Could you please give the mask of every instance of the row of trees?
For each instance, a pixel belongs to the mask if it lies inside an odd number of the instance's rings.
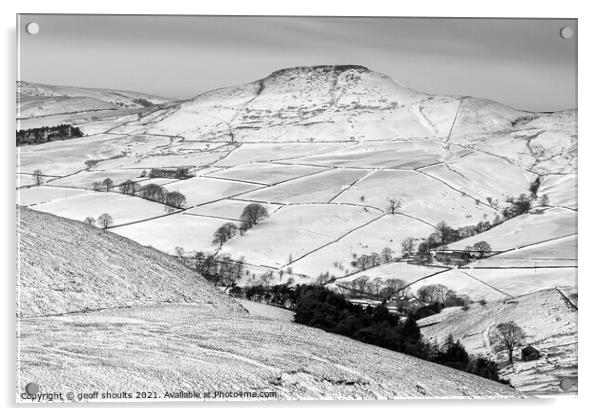
[[[251,203],[243,209],[240,219],[242,223],[240,227],[232,222],[228,222],[220,226],[215,232],[213,236],[213,244],[219,245],[220,248],[230,239],[239,234],[243,235],[247,231],[249,230],[269,216],[268,210],[262,205],[258,203]]]
[[[194,267],[196,271],[210,281],[217,285],[229,286],[231,285],[241,278],[243,272],[244,260],[242,257],[236,260],[225,254],[209,254],[201,252],[197,252],[194,257]]]
[[[90,216],[85,219],[84,222],[92,226],[98,226],[101,228],[106,229],[113,224],[114,221],[111,215],[107,213],[103,213],[96,219]]]
[[[53,141],[70,139],[73,138],[82,137],[83,133],[79,128],[66,124],[61,124],[61,125],[50,127],[42,127],[16,131],[16,146],[39,144]]]
[[[127,195],[138,195],[142,198],[162,203],[171,207],[178,208],[182,208],[186,203],[186,197],[181,193],[177,191],[170,191],[159,185],[153,183],[142,186],[138,183],[128,179],[117,186],[120,192]],[[103,191],[108,192],[116,186],[114,182],[111,178],[107,178],[102,181],[97,181],[92,184],[92,188],[97,191]]]

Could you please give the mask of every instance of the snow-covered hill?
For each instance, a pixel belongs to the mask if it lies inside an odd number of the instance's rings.
[[[448,138],[457,117],[463,134],[501,131],[510,127],[516,121],[528,113],[512,110],[497,103],[482,100],[422,94],[405,87],[388,77],[360,66],[349,65],[290,68],[274,72],[264,79],[240,86],[213,90],[184,103],[163,114],[152,114],[142,120],[120,128],[121,132],[141,132],[182,136],[189,140],[231,140],[241,142],[265,141],[276,142],[367,141],[416,138]]]
[[[17,104],[18,118],[40,117],[56,114],[88,111],[110,109],[139,108],[166,103],[168,99],[161,97],[135,92],[104,89],[99,89],[52,85],[17,81]]]

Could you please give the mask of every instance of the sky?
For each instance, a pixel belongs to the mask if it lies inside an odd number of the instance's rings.
[[[169,16],[65,15],[21,15],[18,21],[20,80],[60,85],[131,90],[177,99],[190,98],[210,89],[252,82],[285,67],[336,64],[362,65],[391,77],[400,83],[421,92],[482,97],[494,100],[518,109],[534,111],[555,111],[577,107],[577,21],[573,19],[482,19],[298,17]],[[31,21],[40,25],[39,34],[29,35],[24,28]],[[574,38],[562,39],[559,31],[566,26],[573,28]]]

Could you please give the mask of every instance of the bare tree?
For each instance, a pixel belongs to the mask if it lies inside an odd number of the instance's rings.
[[[418,299],[424,302],[429,304],[436,303],[444,303],[447,296],[449,290],[446,286],[438,284],[431,285],[427,285],[423,286],[417,291],[417,295]]]
[[[396,198],[389,197],[387,201],[387,209],[386,209],[389,214],[396,214],[400,212],[401,208],[401,200]]]
[[[507,351],[510,364],[513,364],[513,353],[515,349],[524,343],[526,336],[524,332],[514,321],[501,323],[495,326],[489,335],[489,339],[494,351],[496,352]]]
[[[176,256],[177,254],[178,259],[182,259],[182,258],[184,255],[184,249],[182,247],[178,246],[176,246],[174,250],[175,250]]]
[[[44,183],[44,179],[42,171],[40,169],[36,169],[33,173],[34,181],[37,187],[43,184]]]
[[[83,221],[87,224],[91,226],[94,226],[96,222],[96,221],[93,217],[89,216]]]
[[[214,234],[213,244],[219,244],[220,248],[224,245],[223,244],[233,237],[238,233],[238,226],[233,223],[229,222],[224,224],[217,229]]]
[[[170,191],[172,192],[167,192],[165,196],[165,202],[169,205],[177,208],[181,208],[186,202],[186,199],[184,195],[177,191]]]
[[[92,188],[94,191],[98,191],[102,190],[103,186],[103,185],[100,181],[96,181],[92,183]]]
[[[440,240],[440,244],[446,244],[457,240],[457,236],[458,232],[448,225],[445,221],[442,221],[436,225],[437,234]]]
[[[402,248],[403,254],[407,253],[410,256],[414,254],[414,250],[415,242],[414,238],[410,237],[405,239],[402,243]]]
[[[383,285],[383,279],[379,277],[378,277],[376,278],[375,278],[370,282],[373,289],[371,290],[372,292],[375,296],[379,296],[381,292],[381,289]]]
[[[381,255],[380,255],[382,263],[390,263],[393,259],[393,255],[394,253],[392,249],[388,247],[386,247],[381,251]]]
[[[164,188],[157,184],[148,184],[140,187],[140,194],[143,198],[148,199],[159,202],[163,202],[167,192]]]
[[[102,181],[102,184],[105,188],[108,193],[109,190],[114,184],[113,180],[109,178],[107,178]]]
[[[356,287],[357,285],[357,290],[362,293],[365,293],[366,287],[370,279],[368,276],[363,275],[355,279],[354,278],[354,283]]]
[[[472,246],[472,250],[474,251],[478,251],[479,252],[479,256],[482,257],[486,252],[490,252],[492,249],[490,245],[490,244],[485,241],[481,241],[476,243]]]
[[[407,284],[404,280],[395,278],[387,280],[388,284],[392,289],[392,291],[391,295],[400,294],[401,291]]]
[[[241,215],[241,219],[245,225],[245,229],[249,229],[258,224],[262,220],[269,216],[268,210],[262,205],[258,203],[251,203],[244,208]]]
[[[108,228],[113,222],[113,218],[107,213],[104,213],[100,215],[97,221],[101,226],[104,229]]]

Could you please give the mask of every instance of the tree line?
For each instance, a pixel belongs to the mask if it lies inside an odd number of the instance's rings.
[[[64,140],[83,136],[83,132],[77,127],[67,124],[61,124],[61,125],[50,127],[42,127],[23,130],[18,130],[16,133],[16,146],[40,144],[53,141]]]
[[[268,210],[264,206],[259,203],[251,203],[244,208],[240,217],[241,225],[239,226],[232,222],[228,222],[220,226],[215,232],[213,236],[213,244],[219,245],[220,248],[229,240],[238,235],[244,235],[245,232],[249,230],[269,216]]]
[[[143,198],[164,204],[174,208],[182,208],[186,203],[186,197],[181,193],[177,191],[170,191],[160,185],[152,183],[142,186],[140,184],[129,179],[116,186],[114,182],[111,178],[107,178],[101,181],[92,182],[92,188],[96,191],[103,191],[108,192],[113,188],[117,187],[121,193],[128,195],[137,195]]]

